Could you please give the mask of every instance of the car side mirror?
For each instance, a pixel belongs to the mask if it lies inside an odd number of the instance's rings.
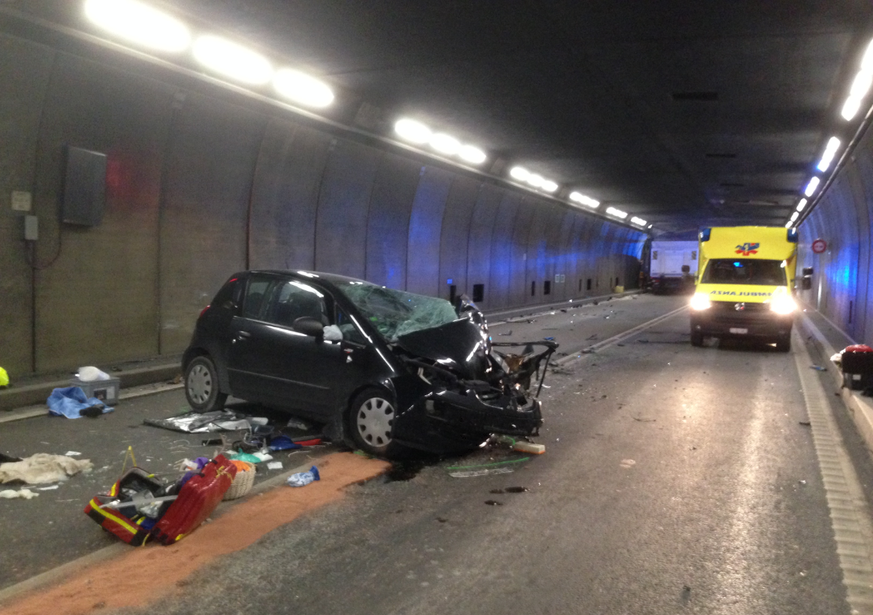
[[[312,317],[301,317],[294,320],[292,327],[296,331],[312,337],[322,337],[324,334],[324,325],[319,320]]]

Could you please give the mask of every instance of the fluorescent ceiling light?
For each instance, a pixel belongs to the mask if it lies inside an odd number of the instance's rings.
[[[287,68],[278,70],[273,81],[275,89],[282,95],[305,106],[314,107],[325,107],[331,104],[335,98],[331,89],[324,83],[299,71]]]
[[[841,114],[844,119],[848,121],[854,118],[860,108],[861,100],[858,98],[850,96],[846,101],[842,109]]]
[[[645,226],[647,223],[647,221],[635,216],[631,218],[631,223],[640,226]]]
[[[95,24],[120,37],[150,48],[164,51],[177,52],[185,50],[190,45],[190,34],[188,29],[183,23],[171,16],[135,0],[87,0],[84,8],[86,16]]]
[[[592,198],[575,191],[568,196],[571,200],[587,206],[591,208],[596,209],[600,204],[600,202]]]
[[[542,186],[545,180],[541,175],[532,173],[527,176],[526,182],[533,187],[538,188]]]
[[[531,173],[526,169],[517,165],[510,170],[510,175],[512,178],[522,182],[527,181]]]
[[[819,185],[820,179],[816,176],[811,178],[804,191],[804,193],[807,197],[811,197],[815,192]]]
[[[653,224],[648,224],[647,229],[651,229],[653,226]]]
[[[471,145],[463,145],[457,155],[462,159],[473,164],[480,164],[486,160],[487,158],[486,154],[480,149]]]
[[[785,228],[792,228],[794,224],[794,222],[792,221],[790,221],[785,224]]]
[[[429,142],[432,136],[431,130],[425,125],[415,120],[403,118],[397,121],[394,127],[396,133],[405,140],[419,144],[424,144]]]
[[[432,148],[441,153],[447,155],[453,155],[457,153],[461,146],[460,142],[455,138],[444,133],[439,133],[432,136],[429,143]]]
[[[627,213],[616,208],[612,207],[608,207],[606,211],[608,215],[609,214],[617,217],[623,219],[625,219],[628,215]]]
[[[547,192],[551,193],[555,192],[558,188],[558,184],[551,180],[544,180],[542,184],[542,189]]]
[[[802,212],[806,205],[807,205],[808,201],[806,198],[802,198],[798,203],[796,207],[796,211],[798,212]]]
[[[273,71],[269,61],[259,54],[236,43],[220,37],[210,35],[206,35],[197,39],[194,45],[194,55],[198,61],[215,71],[227,77],[251,85],[261,85],[268,82],[272,78]]]
[[[791,223],[792,222],[796,221],[799,216],[799,212],[795,211],[796,212],[793,212],[790,218]]]
[[[832,137],[828,142],[827,146],[817,167],[822,172],[826,171],[829,167],[837,151],[841,144],[841,142],[837,137]]]

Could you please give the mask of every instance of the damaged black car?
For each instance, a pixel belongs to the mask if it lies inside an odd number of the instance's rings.
[[[543,420],[538,396],[548,364],[558,344],[548,341],[519,344],[492,342],[483,315],[469,302],[461,301],[456,308],[446,300],[400,291],[338,275],[301,271],[246,271],[231,276],[200,316],[182,363],[186,396],[193,410],[205,412],[222,408],[228,396],[288,411],[326,424],[328,434],[368,453],[388,457],[406,447],[441,453],[462,452],[476,447],[493,434],[521,437],[536,436]]]

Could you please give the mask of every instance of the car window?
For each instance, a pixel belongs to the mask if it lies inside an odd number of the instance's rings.
[[[766,285],[786,285],[785,267],[783,261],[756,259],[713,259],[709,263],[701,280],[702,283],[719,284]]]
[[[366,344],[368,341],[351,319],[341,308],[337,307],[336,310],[336,323],[342,333],[342,339],[361,344]]]
[[[263,299],[273,278],[265,276],[253,276],[250,280],[246,290],[246,294],[243,305],[243,317],[254,319],[261,319],[263,303]]]
[[[330,324],[327,314],[326,303],[322,292],[309,284],[295,280],[279,280],[269,290],[266,312],[262,320],[283,326],[292,327],[295,320],[302,317],[311,317],[326,325]]]
[[[228,310],[234,310],[238,301],[240,282],[239,278],[232,278],[226,282],[212,300],[211,305],[214,308],[218,308]]]

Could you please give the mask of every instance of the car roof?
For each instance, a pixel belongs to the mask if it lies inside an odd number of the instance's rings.
[[[305,278],[323,280],[334,284],[338,283],[359,282],[369,284],[376,284],[364,280],[332,273],[304,270],[290,270],[268,269],[254,269],[245,272],[249,274],[264,273],[279,275],[288,275]]]

